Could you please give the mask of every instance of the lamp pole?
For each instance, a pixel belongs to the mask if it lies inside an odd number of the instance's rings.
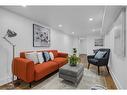
[[[13,31],[9,29],[8,28],[6,35],[2,38],[5,40],[13,47],[13,58],[14,60],[15,52],[15,46],[12,42],[7,39],[7,36],[11,38],[12,37],[14,37],[18,34]],[[12,70],[13,64],[11,65],[12,77],[12,83],[8,85],[10,86],[6,89],[14,89],[15,88],[14,85],[14,75]]]
[[[15,52],[15,45],[9,41],[6,37],[8,35],[6,35],[2,38],[5,39],[13,48],[13,58],[14,60]],[[15,88],[14,87],[14,83],[13,85],[14,81],[14,76],[12,72],[12,83],[13,87],[11,89]],[[12,67],[12,66],[11,65],[11,67]],[[12,70],[12,69],[11,68],[11,70]],[[10,89],[10,88],[9,87],[9,89]]]

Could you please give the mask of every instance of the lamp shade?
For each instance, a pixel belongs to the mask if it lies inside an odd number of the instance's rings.
[[[7,36],[10,37],[14,37],[18,34],[16,33],[15,32],[10,30],[9,28],[7,31]]]

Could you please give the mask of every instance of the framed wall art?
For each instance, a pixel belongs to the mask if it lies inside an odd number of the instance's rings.
[[[50,45],[50,29],[46,27],[43,27],[39,25],[35,24],[33,24],[33,47],[49,47]]]
[[[95,39],[95,41],[94,45],[97,46],[103,46],[104,40],[101,38],[97,39]]]

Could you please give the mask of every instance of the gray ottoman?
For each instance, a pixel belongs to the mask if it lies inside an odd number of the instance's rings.
[[[71,66],[68,64],[67,64],[63,66],[59,69],[59,77],[64,79],[65,80],[71,81],[71,82],[75,83],[76,86],[81,79],[83,75],[84,69],[84,68],[83,64],[77,64],[77,66]]]

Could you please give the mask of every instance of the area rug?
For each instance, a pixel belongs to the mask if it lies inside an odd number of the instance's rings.
[[[58,73],[55,74],[42,82],[31,89],[91,89],[91,87],[94,87],[96,85],[100,85],[106,88],[106,86],[104,78],[103,78],[94,72],[92,72],[92,71],[85,68],[84,71],[83,77],[82,78],[78,85],[76,86],[72,83],[68,81],[66,81],[60,78],[59,77]]]

